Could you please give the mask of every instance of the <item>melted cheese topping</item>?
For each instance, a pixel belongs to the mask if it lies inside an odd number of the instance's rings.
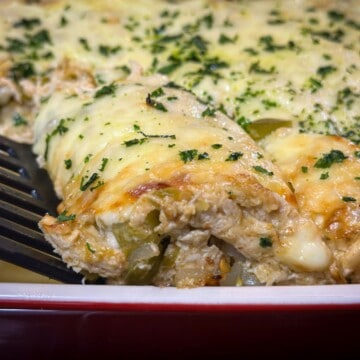
[[[37,102],[45,99],[53,92],[44,86],[54,75],[54,71],[66,57],[91,73],[98,84],[107,83],[124,76],[130,61],[139,62],[147,74],[158,72],[168,75],[173,80],[191,90],[202,100],[220,108],[242,125],[260,118],[275,118],[290,119],[305,132],[322,132],[341,135],[359,142],[358,125],[360,109],[359,62],[360,8],[357,1],[328,1],[300,0],[294,5],[293,1],[247,1],[239,2],[199,0],[193,1],[169,2],[162,0],[152,1],[151,9],[145,0],[135,0],[130,5],[125,2],[101,1],[78,1],[74,3],[59,1],[45,5],[26,5],[15,2],[1,4],[0,59],[4,59],[1,74],[14,78],[23,103],[30,93],[37,95]],[[30,90],[26,83],[36,75],[37,82]]]
[[[300,210],[305,216],[314,220],[318,227],[324,231],[330,245],[334,251],[337,261],[341,264],[339,277],[346,277],[350,280],[358,282],[360,273],[360,212],[359,208],[360,180],[360,155],[359,148],[345,139],[333,136],[302,134],[289,130],[281,129],[264,139],[262,143],[268,154],[272,157],[283,173],[284,177],[291,182]]]
[[[115,252],[123,251],[129,262],[134,255],[127,253],[117,229],[131,228],[133,232],[141,232],[151,211],[159,211],[157,228],[146,231],[159,236],[169,235],[175,245],[187,254],[182,261],[186,260],[191,249],[197,249],[191,257],[199,261],[195,271],[201,262],[202,254],[218,248],[208,246],[207,242],[211,236],[231,244],[252,262],[256,274],[256,263],[271,264],[282,274],[276,278],[270,269],[261,281],[267,283],[285,281],[290,271],[303,272],[326,271],[331,256],[313,223],[300,217],[294,205],[293,194],[272,162],[267,159],[252,139],[232,121],[220,112],[200,102],[190,93],[167,84],[168,78],[161,76],[150,78],[140,78],[129,81],[112,83],[77,96],[68,97],[64,92],[55,93],[42,108],[36,119],[34,150],[40,157],[55,184],[57,192],[63,199],[58,212],[74,215],[74,222],[66,226],[47,217],[40,223],[47,238],[61,249],[60,243],[84,233],[71,249],[76,253],[79,244],[90,243],[91,248],[109,258],[120,255]],[[160,251],[157,243],[150,242],[146,251],[159,257]],[[125,266],[123,262],[117,268],[117,272],[105,272],[109,276],[120,276]],[[192,286],[192,281],[175,283],[179,286]],[[218,249],[210,263],[219,262]],[[104,241],[108,243],[105,249],[97,249]],[[133,242],[142,244],[134,234]],[[79,267],[75,261],[69,261],[74,266]],[[90,232],[88,227],[97,224]],[[269,251],[261,249],[270,247]]]

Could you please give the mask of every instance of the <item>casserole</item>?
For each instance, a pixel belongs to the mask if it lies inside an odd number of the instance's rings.
[[[300,19],[288,0],[279,3],[263,2],[235,3],[212,2],[170,3],[157,1],[149,15],[142,1],[127,8],[120,1],[110,14],[110,3],[94,1],[89,4],[80,2],[71,6],[60,2],[29,5],[4,2],[5,20],[2,31],[2,133],[10,137],[35,142],[34,150],[39,156],[39,162],[50,171],[58,195],[64,198],[57,220],[48,216],[40,223],[46,237],[74,269],[97,273],[121,284],[124,267],[127,280],[131,267],[145,269],[145,279],[149,270],[147,260],[167,256],[165,251],[177,252],[178,246],[174,239],[186,238],[172,222],[171,231],[156,233],[156,241],[149,240],[154,231],[147,229],[134,236],[136,224],[134,213],[129,212],[129,219],[110,221],[104,216],[91,218],[102,207],[111,207],[120,200],[120,214],[128,213],[121,199],[105,202],[113,195],[98,175],[111,167],[122,177],[123,168],[108,164],[110,157],[100,153],[94,155],[89,150],[92,141],[97,149],[100,142],[91,137],[90,142],[71,152],[67,146],[76,138],[83,139],[82,129],[91,134],[93,127],[83,125],[89,121],[86,109],[94,109],[97,126],[106,126],[101,116],[112,117],[105,109],[116,108],[115,102],[109,103],[109,97],[128,97],[137,110],[151,117],[167,112],[171,107],[169,98],[179,98],[183,115],[206,118],[209,132],[216,133],[214,124],[218,124],[231,133],[226,141],[235,139],[246,151],[226,145],[224,134],[214,145],[199,139],[205,147],[216,145],[221,150],[210,154],[204,150],[181,148],[177,158],[193,168],[194,160],[208,160],[212,170],[214,153],[222,155],[227,168],[236,163],[243,169],[235,175],[242,185],[239,197],[246,198],[242,191],[250,193],[248,183],[259,184],[271,192],[262,195],[262,188],[249,197],[263,204],[265,196],[280,195],[281,201],[274,196],[268,205],[270,211],[282,214],[263,226],[257,221],[267,219],[263,213],[243,219],[256,219],[250,229],[257,234],[235,235],[236,224],[215,232],[194,225],[195,218],[190,219],[192,241],[205,244],[205,251],[215,251],[212,255],[199,256],[197,267],[190,266],[190,272],[203,272],[201,276],[185,276],[184,283],[173,274],[170,280],[157,280],[152,273],[151,280],[160,285],[194,286],[212,284],[209,278],[220,280],[230,277],[238,262],[232,255],[226,262],[219,251],[224,245],[215,242],[226,239],[245,259],[245,265],[260,283],[296,283],[298,279],[280,266],[288,266],[296,273],[306,273],[304,283],[356,282],[358,278],[359,256],[357,227],[347,229],[358,217],[356,172],[359,165],[357,144],[358,98],[356,81],[358,70],[354,63],[358,57],[356,39],[358,28],[356,3],[350,13],[350,5],[302,1],[299,7],[305,17]],[[350,161],[355,165],[349,193],[336,193],[347,209],[346,221],[341,222],[343,240],[351,243],[351,247],[342,246],[330,236],[328,229],[338,226],[338,219],[333,217],[327,227],[318,226],[325,216],[321,211],[313,219],[299,200],[302,195],[282,170],[270,163],[282,160],[273,152],[263,155],[245,132],[236,127],[235,121],[254,138],[266,135],[277,127],[290,126],[306,137],[313,133],[336,134],[354,143],[349,154],[338,149],[329,149],[329,153],[311,154],[317,159],[312,167],[336,165],[346,171]],[[179,135],[174,128],[168,133],[143,132],[144,123],[135,121],[132,130],[123,105],[118,111],[125,114],[123,124],[128,134],[117,139],[125,148],[138,144],[142,150]],[[122,227],[131,218],[134,224],[130,226],[132,242],[146,239],[145,244],[133,249],[128,240],[120,241],[112,226],[120,223],[119,235],[130,232]],[[126,190],[128,194],[154,195],[148,180]],[[281,269],[267,265],[262,248],[273,248]],[[193,91],[200,101],[180,89],[164,92],[164,75],[171,88],[182,86]],[[126,86],[140,89],[136,96],[147,100],[143,109],[132,97]],[[154,220],[158,229],[171,222],[161,207],[159,216],[167,221]],[[200,196],[204,209],[200,211],[200,218],[215,204]],[[227,193],[227,201],[236,186],[227,187],[222,179],[217,186]],[[258,118],[265,118],[266,132],[259,135]],[[170,178],[156,183],[166,188],[175,180],[173,171]],[[316,183],[326,192],[326,175],[322,174]],[[84,31],[93,26],[97,30],[90,40]],[[82,125],[69,126],[84,114]],[[166,201],[176,203],[175,197],[161,194]],[[309,60],[306,69],[299,71],[304,58]],[[19,13],[26,10],[32,16],[19,18]],[[96,201],[99,195],[100,208],[87,205]],[[222,166],[214,176],[229,172]],[[234,211],[229,218],[237,219],[243,217]],[[264,140],[277,144],[278,140],[271,136]],[[161,245],[170,236],[170,248]],[[260,242],[254,251],[252,236]],[[114,246],[102,248],[103,239]],[[329,241],[333,259],[326,245],[323,241]],[[200,15],[197,19],[190,18],[193,11]],[[117,31],[118,38],[108,36],[113,31]],[[159,75],[142,78],[142,73]],[[206,168],[206,161],[195,166]],[[216,205],[221,211],[226,214],[225,207]],[[79,37],[73,37],[74,29],[78,30]],[[109,257],[108,264],[98,260]],[[245,245],[238,245],[243,235]],[[165,115],[176,116],[176,110]],[[322,272],[319,278],[311,272]],[[65,172],[71,168],[73,162],[75,171]],[[173,211],[186,214],[185,209]],[[289,210],[293,206],[300,208],[295,211]],[[130,62],[139,59],[140,65]],[[286,217],[287,225],[280,225]],[[176,257],[175,266],[181,268]],[[104,188],[107,196],[101,197]]]

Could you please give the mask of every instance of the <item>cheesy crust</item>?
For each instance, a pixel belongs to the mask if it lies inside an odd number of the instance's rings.
[[[358,205],[360,189],[360,148],[347,140],[336,136],[328,136],[313,134],[300,134],[290,129],[280,129],[262,141],[264,148],[281,170],[285,179],[291,182],[301,213],[308,218],[312,219],[325,235],[328,244],[332,249],[335,256],[335,262],[332,267],[333,275],[340,281],[359,282],[360,270],[360,210]]]
[[[66,262],[77,270],[84,270],[101,275],[119,283],[150,283],[188,287],[219,283],[231,268],[234,262],[224,250],[224,244],[233,247],[251,272],[262,283],[271,284],[276,283],[329,280],[326,272],[331,256],[313,223],[299,215],[290,189],[280,177],[278,171],[243,130],[221,113],[200,102],[190,93],[172,86],[164,76],[120,82],[115,82],[85,93],[81,96],[67,98],[63,92],[55,93],[38,115],[35,126],[35,151],[41,158],[63,200],[58,211],[67,217],[65,223],[47,215],[40,223],[46,237],[63,257]]]

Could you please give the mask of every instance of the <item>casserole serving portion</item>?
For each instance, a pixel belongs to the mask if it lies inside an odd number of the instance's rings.
[[[75,97],[69,97],[62,93],[55,93],[38,114],[35,126],[35,150],[52,178],[58,194],[63,200],[59,207],[60,216],[56,219],[47,215],[40,223],[46,237],[67,262],[77,270],[85,270],[121,283],[154,283],[158,285],[195,286],[217,284],[226,279],[234,285],[242,281],[250,283],[277,283],[325,281],[331,256],[314,224],[298,214],[292,192],[263,152],[243,130],[223,114],[201,103],[190,93],[174,87],[164,76],[112,83]]]

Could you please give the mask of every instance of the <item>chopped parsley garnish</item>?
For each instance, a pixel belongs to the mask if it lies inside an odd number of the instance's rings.
[[[43,29],[34,34],[30,35],[29,34],[25,34],[25,36],[28,40],[28,44],[29,46],[37,49],[42,48],[43,45],[47,43],[49,44],[53,44],[52,43],[48,30],[44,29]]]
[[[225,161],[236,161],[241,157],[243,156],[243,153],[239,152],[235,152],[231,153]]]
[[[302,166],[301,169],[302,173],[308,173],[308,167],[304,166]]]
[[[33,64],[30,62],[19,62],[21,63],[17,63],[10,68],[10,76],[16,81],[18,81],[23,78],[28,78],[35,75],[36,73]]]
[[[342,13],[336,10],[329,10],[327,14],[330,20],[335,21],[341,21],[344,19],[345,15]]]
[[[354,156],[357,158],[360,158],[360,150],[358,150],[354,152]]]
[[[61,16],[60,21],[60,27],[63,27],[67,25],[68,23],[68,21],[66,17],[65,16]]]
[[[275,66],[272,66],[268,69],[266,69],[260,66],[260,61],[258,61],[251,64],[249,69],[249,73],[266,74],[274,74],[276,70]]]
[[[99,47],[98,49],[100,53],[101,54],[106,57],[110,56],[111,55],[115,54],[121,50],[121,46],[115,46],[113,47],[105,45],[99,45]]]
[[[99,176],[97,173],[93,173],[90,177],[91,178],[86,177],[88,176],[82,177],[80,185],[80,190],[83,191],[87,190],[90,186],[91,185],[97,180],[98,180]],[[85,179],[89,178],[88,179],[88,180]]]
[[[22,27],[26,29],[27,30],[31,30],[35,27],[41,25],[41,20],[38,18],[23,18],[13,24],[14,27],[17,28]]]
[[[212,109],[209,107],[208,107],[202,112],[201,116],[202,114],[202,117],[207,117],[205,116],[214,117],[215,115],[216,109]]]
[[[162,88],[161,87],[157,89],[150,93],[150,97],[159,97],[165,94]]]
[[[124,145],[127,147],[131,147],[132,146],[140,144],[138,145],[140,145],[144,143],[147,139],[145,138],[136,138],[126,141],[124,141],[123,144]]]
[[[313,78],[309,78],[308,83],[310,85],[308,85],[311,91],[311,93],[314,93],[318,91],[318,89],[322,88],[323,86],[322,82],[320,80]]]
[[[263,248],[273,247],[272,246],[273,243],[271,238],[267,237],[261,237],[259,240],[259,245]]]
[[[167,110],[165,106],[161,103],[156,101],[151,98],[151,94],[148,94],[147,98],[146,96],[146,103],[147,105],[152,107],[158,110],[163,112],[167,112]]]
[[[219,149],[224,145],[220,144],[213,144],[210,146],[214,149]]]
[[[109,160],[108,158],[102,158],[102,162],[100,167],[99,170],[99,171],[103,172],[104,171],[107,164]]]
[[[276,101],[274,101],[267,99],[263,99],[261,102],[264,106],[266,110],[270,110],[268,109],[273,108],[280,106],[279,105]]]
[[[153,135],[145,134],[145,133],[141,131],[137,131],[141,134],[146,138],[165,138],[176,139],[176,135],[172,134],[168,135],[169,134],[163,134]]]
[[[335,67],[330,65],[328,66],[319,67],[317,70],[317,74],[323,78],[325,78],[330,74],[336,71],[338,69]]]
[[[322,173],[320,176],[320,180],[325,180],[329,178],[329,172],[325,172],[327,173]]]
[[[246,132],[247,127],[253,122],[251,120],[243,116],[240,117],[240,118],[236,120],[237,124],[240,125]]]
[[[12,119],[13,119],[13,123],[15,127],[27,125],[28,124],[27,120],[18,113],[15,113]]]
[[[88,154],[84,159],[84,163],[88,163],[90,159],[92,156],[92,154]]]
[[[238,37],[236,34],[233,38],[231,38],[224,34],[220,34],[220,36],[218,42],[221,44],[235,43],[237,41]]]
[[[117,90],[117,85],[113,83],[109,85],[106,85],[100,89],[95,92],[94,98],[99,98],[105,96],[110,95],[114,96],[115,94],[116,88]]]
[[[273,176],[275,174],[271,171],[268,171],[268,170],[260,166],[253,166],[254,170],[260,173],[265,174],[269,176]]]
[[[348,196],[343,196],[342,199],[342,201],[347,202],[356,202],[356,199],[352,197]]]
[[[158,73],[160,73],[166,75],[167,75],[173,72],[179,67],[181,66],[181,63],[179,62],[175,62],[170,64],[169,64],[162,67],[158,69]]]
[[[332,164],[337,163],[341,163],[346,159],[349,157],[345,156],[343,152],[339,150],[332,150],[328,153],[324,154],[322,158],[318,159],[314,165],[315,168],[330,168]]]
[[[66,159],[65,161],[64,159],[65,169],[70,169],[72,166],[72,160],[70,159]]]
[[[75,214],[71,214],[67,215],[67,210],[64,210],[62,213],[57,216],[57,221],[60,222],[72,221],[75,220],[76,216]]]
[[[190,162],[190,161],[194,160],[198,153],[198,150],[194,149],[190,149],[192,150],[181,151],[180,150],[179,155],[181,159],[184,163]]]
[[[96,252],[91,246],[89,242],[86,242],[86,246],[88,250],[92,253],[95,253]]]
[[[259,38],[259,45],[263,47],[263,50],[269,52],[273,52],[281,50],[294,50],[296,49],[296,45],[293,41],[289,41],[286,45],[279,45],[274,43],[274,38],[270,35],[266,35]]]
[[[116,67],[116,69],[120,69],[121,70],[126,74],[130,74],[131,70],[130,69],[127,65],[124,65]]]
[[[44,159],[47,160],[48,153],[50,141],[56,134],[62,135],[68,131],[69,129],[64,125],[66,120],[69,120],[70,118],[68,119],[62,119],[60,120],[58,125],[52,132],[47,134],[45,142],[46,147],[45,145]]]
[[[198,155],[198,160],[209,160],[210,158],[208,153],[206,152],[202,153]]]
[[[91,49],[87,40],[88,39],[83,38],[79,38],[79,41],[82,46],[86,51],[90,51]]]

